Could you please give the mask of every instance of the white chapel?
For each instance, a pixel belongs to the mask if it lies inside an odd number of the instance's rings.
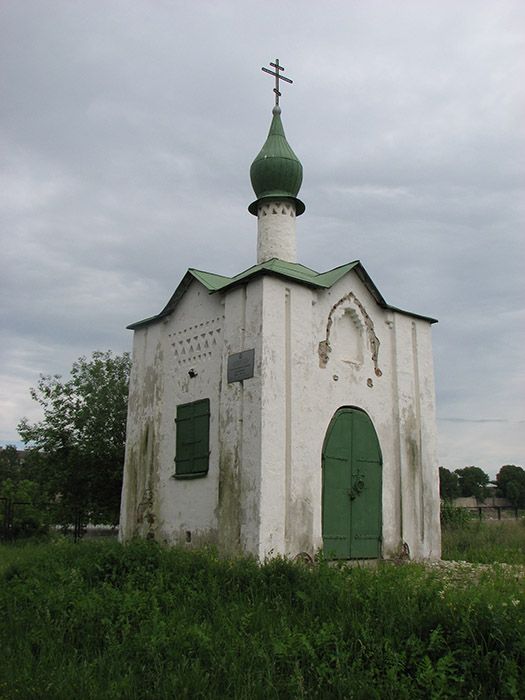
[[[188,547],[215,545],[223,553],[248,553],[262,559],[271,556],[312,557],[321,550],[325,557],[339,559],[440,558],[440,518],[431,329],[434,319],[394,307],[386,301],[358,259],[321,273],[296,262],[296,223],[306,206],[297,198],[302,180],[302,166],[286,139],[281,119],[279,81],[285,79],[277,59],[274,72],[276,100],[267,140],[251,165],[250,176],[256,198],[247,209],[257,220],[257,264],[232,277],[190,268],[161,312],[129,326],[134,334],[120,528],[120,540],[143,537]]]

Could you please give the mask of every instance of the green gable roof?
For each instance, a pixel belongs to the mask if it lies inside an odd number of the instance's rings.
[[[331,287],[351,270],[354,270],[376,301],[380,307],[386,308],[434,323],[436,319],[405,311],[388,305],[358,259],[323,273],[319,273],[312,269],[298,263],[292,263],[273,258],[261,264],[253,266],[233,277],[229,277],[190,268],[185,275],[174,293],[162,311],[156,315],[131,324],[127,328],[133,330],[150,324],[163,318],[172,312],[191,284],[196,279],[211,293],[221,292],[247,282],[261,275],[270,275],[290,280],[314,288],[327,289]]]
[[[358,260],[322,274],[298,263],[292,263],[273,258],[263,263],[253,266],[231,278],[220,278],[225,281],[216,287],[214,280],[209,280],[209,285],[200,277],[208,274],[193,269],[189,270],[207,286],[210,292],[223,290],[239,284],[261,274],[268,274],[291,279],[309,286],[321,288],[330,288],[339,278],[343,276],[358,263]]]

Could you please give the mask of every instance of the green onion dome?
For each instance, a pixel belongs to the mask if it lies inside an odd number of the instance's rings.
[[[250,172],[251,183],[258,200],[251,203],[248,209],[253,215],[257,215],[258,205],[264,201],[287,200],[293,200],[296,207],[296,215],[302,214],[306,207],[297,197],[302,181],[303,173],[302,165],[288,143],[286,139],[280,115],[281,111],[279,106],[274,106],[273,111],[273,117],[267,139],[261,150],[251,165]]]

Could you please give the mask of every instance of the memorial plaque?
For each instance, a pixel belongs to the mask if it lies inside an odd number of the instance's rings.
[[[228,383],[245,380],[254,376],[254,359],[255,349],[250,349],[237,353],[233,354],[228,357],[227,376]]]

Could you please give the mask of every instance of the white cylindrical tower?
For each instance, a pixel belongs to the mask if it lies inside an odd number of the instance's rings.
[[[296,197],[302,182],[302,165],[287,142],[281,120],[281,109],[277,104],[273,109],[273,117],[267,140],[252,164],[250,171],[251,182],[257,198],[248,208],[251,213],[257,216],[258,222],[257,249],[257,264],[276,258],[289,262],[296,262],[296,230],[295,225],[296,217],[304,212],[306,206]]]
[[[296,207],[294,202],[289,200],[274,200],[260,203],[257,208],[257,264],[262,263],[272,258],[276,258],[290,262],[296,262]]]

